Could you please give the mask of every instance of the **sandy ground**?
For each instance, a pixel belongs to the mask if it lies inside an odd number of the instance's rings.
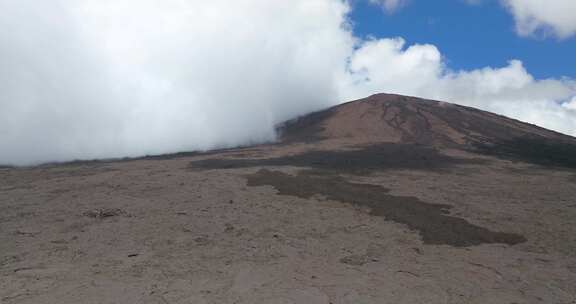
[[[257,172],[259,167],[210,170],[191,170],[189,157],[172,159],[72,165],[24,169],[0,169],[0,304],[30,303],[149,303],[192,304],[215,303],[278,304],[483,303],[576,303],[576,172],[547,170],[501,161],[490,164],[463,164],[449,172],[414,170],[389,170],[366,175],[345,175],[349,181],[383,186],[395,195],[416,197],[424,202],[451,205],[450,213],[480,227],[522,235],[528,242],[515,245],[491,244],[463,247],[423,244],[419,233],[402,224],[371,215],[363,208],[317,195],[309,198],[278,194],[273,186],[247,186],[247,175]],[[270,170],[294,174],[300,169],[293,167],[269,167]]]

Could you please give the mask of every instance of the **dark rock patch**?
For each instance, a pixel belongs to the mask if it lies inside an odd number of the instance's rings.
[[[304,142],[313,142],[325,139],[321,134],[324,129],[323,125],[327,119],[331,117],[335,112],[335,108],[319,111],[287,121],[277,127],[278,134],[279,133],[283,143]]]
[[[102,219],[111,217],[122,216],[126,216],[128,215],[125,211],[121,209],[111,208],[104,208],[100,209],[96,209],[84,212],[83,215],[87,217],[99,219]]]
[[[576,144],[573,144],[560,141],[553,141],[542,138],[519,138],[511,140],[503,141],[487,144],[475,144],[475,152],[493,156],[501,158],[525,162],[546,167],[550,167],[576,169]]]
[[[437,170],[445,169],[461,164],[478,164],[484,161],[475,159],[458,159],[441,154],[438,150],[425,146],[413,144],[400,144],[386,143],[349,151],[313,151],[301,154],[276,158],[262,159],[211,159],[192,161],[189,167],[193,169],[228,169],[267,166],[288,166],[307,167],[329,171],[335,171],[354,174],[363,174],[381,170],[398,169]]]
[[[444,245],[449,245],[457,247],[464,247],[490,243],[500,243],[512,245],[525,242],[525,237],[517,234],[492,231],[472,224],[461,218],[454,217],[449,215],[450,205],[426,203],[415,197],[390,195],[388,189],[375,185],[348,182],[344,178],[336,176],[326,177],[319,177],[308,174],[304,175],[292,176],[281,172],[262,169],[256,173],[247,176],[248,186],[258,186],[269,185],[275,187],[281,195],[286,195],[309,198],[317,194],[323,195],[328,199],[368,208],[370,215],[383,217],[388,220],[407,225],[411,229],[419,232],[425,244]]]
[[[349,255],[351,256],[347,256],[340,259],[340,263],[347,264],[353,266],[362,266],[372,261],[366,256],[364,255]]]

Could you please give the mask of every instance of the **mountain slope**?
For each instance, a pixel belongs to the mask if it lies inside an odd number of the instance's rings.
[[[377,94],[366,98],[350,102],[289,121],[279,127],[282,142],[287,143],[303,142],[316,144],[329,143],[333,146],[346,146],[371,145],[383,143],[414,144],[443,149],[448,148],[521,159],[530,162],[549,165],[576,167],[576,139],[572,137],[503,116],[469,107],[449,103],[391,94]]]
[[[325,110],[307,115],[285,123],[281,128],[282,140],[289,141],[333,140],[337,139],[354,143],[371,143],[380,142],[413,143],[425,144],[437,146],[459,146],[477,142],[503,141],[518,138],[535,138],[555,140],[566,142],[576,142],[574,138],[549,130],[492,113],[472,108],[449,103],[391,94],[376,94],[364,99],[353,101]]]
[[[0,304],[42,303],[69,304],[83,303],[304,303],[308,304],[407,303],[574,303],[576,286],[576,169],[576,146],[573,138],[497,115],[465,107],[407,97],[381,94],[321,111],[284,124],[281,142],[240,148],[112,161],[79,162],[24,168],[0,168]],[[549,167],[506,161],[479,153],[524,160]]]

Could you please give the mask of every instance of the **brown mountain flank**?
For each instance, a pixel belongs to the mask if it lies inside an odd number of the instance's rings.
[[[469,107],[443,102],[391,94],[377,94],[366,98],[350,102],[321,111],[309,114],[286,122],[278,127],[281,142],[290,145],[306,143],[314,149],[324,149],[331,150],[348,147],[364,147],[384,144],[409,145],[414,149],[431,148],[440,150],[453,149],[519,160],[540,165],[576,168],[576,138],[503,116]]]
[[[576,143],[575,138],[499,115],[469,107],[443,102],[391,94],[378,94],[362,99],[353,101],[289,121],[280,127],[282,141],[292,142],[305,141],[305,142],[338,140],[344,143],[356,144],[395,143],[412,143],[443,147],[460,147],[474,143],[481,143],[505,141],[520,138],[545,139]]]

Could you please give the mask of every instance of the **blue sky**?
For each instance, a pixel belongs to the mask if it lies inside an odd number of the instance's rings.
[[[549,35],[532,36],[528,37],[517,35],[514,19],[510,12],[503,8],[497,0],[488,0],[476,5],[471,5],[461,0],[413,0],[394,12],[387,12],[377,5],[364,1],[354,1],[351,16],[356,36],[380,38],[389,37],[403,37],[408,45],[417,44],[432,44],[439,48],[450,69],[476,69],[488,66],[495,67],[505,66],[510,59],[520,59],[527,69],[535,78],[556,78],[565,77],[576,78],[576,40],[574,36],[562,39]]]

